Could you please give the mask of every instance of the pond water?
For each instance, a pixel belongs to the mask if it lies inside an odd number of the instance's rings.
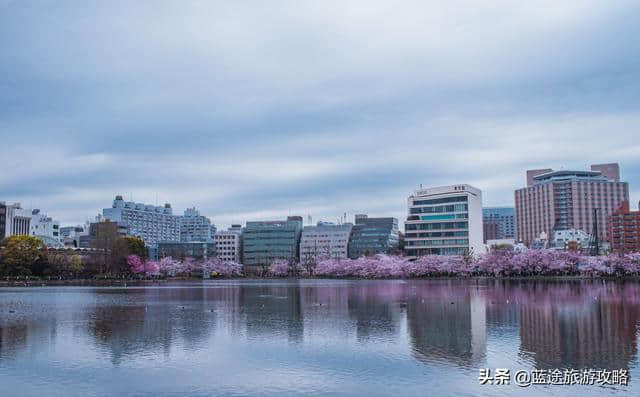
[[[246,396],[320,395],[413,396],[528,396],[567,396],[640,395],[640,369],[637,349],[640,324],[640,284],[597,281],[554,281],[440,280],[392,281],[312,280],[228,280],[181,283],[141,287],[52,287],[0,288],[0,394],[4,396]],[[513,383],[515,371],[551,370],[563,370],[628,370],[629,385],[532,385],[524,388]],[[480,369],[509,368],[510,385],[479,384]]]

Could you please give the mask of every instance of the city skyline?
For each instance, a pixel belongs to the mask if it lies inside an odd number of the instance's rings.
[[[350,221],[356,213],[405,218],[407,196],[419,187],[467,183],[483,190],[483,206],[514,206],[513,191],[525,186],[524,170],[546,167],[582,170],[595,163],[618,162],[634,209],[640,199],[640,148],[635,138],[640,122],[640,50],[637,2],[548,2],[532,4],[461,5],[418,2],[408,5],[322,3],[322,7],[305,4],[166,4],[161,7],[125,2],[79,6],[64,4],[33,5],[26,2],[0,2],[0,44],[4,50],[0,63],[0,136],[0,199],[43,210],[63,225],[78,224],[99,213],[118,193],[143,203],[172,203],[178,214],[194,205],[221,229],[250,220],[273,220],[295,215],[332,222],[346,211]],[[121,24],[124,15],[138,23]]]

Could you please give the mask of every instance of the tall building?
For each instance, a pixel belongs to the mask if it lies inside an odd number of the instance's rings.
[[[302,230],[302,217],[298,216],[289,216],[287,220],[279,221],[255,221],[247,222],[243,235],[243,260],[246,271],[255,271],[268,266],[274,261],[278,259],[297,261],[299,257],[298,252],[301,232]]]
[[[388,253],[397,247],[399,242],[398,219],[391,217],[369,217],[364,214],[357,214],[355,217],[355,223],[352,228],[348,251],[349,258],[355,259],[367,255],[372,255],[384,253]]]
[[[301,262],[308,260],[314,261],[322,257],[337,259],[344,259],[348,258],[348,248],[353,224],[348,223],[337,225],[332,223],[322,222],[318,222],[317,226],[305,226],[302,231],[300,243],[300,258]]]
[[[488,240],[511,239],[515,238],[515,211],[514,207],[486,207],[482,209],[483,217],[483,229],[484,243]]]
[[[214,236],[214,240],[216,244],[218,258],[224,261],[228,261],[238,263],[242,263],[242,229],[241,225],[232,225],[227,231],[217,231]]]
[[[43,213],[38,209],[33,209],[32,212],[30,226],[30,235],[48,238],[51,238],[55,240],[60,241],[60,229],[59,222],[54,220],[50,217]]]
[[[0,202],[0,213],[1,211],[0,219],[4,219],[2,228],[0,229],[2,238],[9,237],[15,235],[31,235],[30,231],[32,216],[31,211],[22,208],[20,203],[8,204],[4,202]]]
[[[619,168],[617,164],[592,164],[590,171],[577,171],[565,170],[555,171],[548,169],[527,171],[527,186],[515,191],[516,239],[530,245],[543,231],[551,237],[556,230],[579,229],[591,235],[595,234],[594,223],[597,224],[599,238],[604,240],[607,218],[621,203],[629,198],[628,184],[620,181]],[[594,208],[598,213],[594,218]]]
[[[146,204],[130,202],[125,202],[119,194],[113,202],[112,207],[103,209],[103,214],[104,218],[117,223],[125,228],[128,235],[139,237],[144,240],[145,244],[151,248],[156,248],[159,241],[180,241],[180,217],[172,214],[172,210],[171,205],[167,203],[163,206],[157,206]]]
[[[408,216],[405,225],[405,251],[408,256],[413,257],[432,254],[443,255],[453,255],[476,254],[484,252],[482,214],[482,194],[480,190],[467,184],[420,189],[408,198]]]
[[[607,228],[607,235],[613,252],[625,253],[636,252],[640,252],[640,202],[638,211],[630,211],[629,201],[625,201],[608,217]]]
[[[194,208],[189,208],[184,211],[184,215],[180,219],[180,241],[185,242],[209,242],[213,241],[213,235],[215,232],[215,225],[214,227],[208,217],[200,215],[198,211]]]

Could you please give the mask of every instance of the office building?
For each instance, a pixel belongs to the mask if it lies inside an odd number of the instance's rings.
[[[480,190],[467,184],[420,189],[408,198],[408,216],[405,225],[405,251],[408,256],[414,257],[432,254],[443,255],[464,255],[469,254],[476,255],[486,251],[483,243],[482,202],[482,194]]]
[[[157,258],[171,257],[175,259],[184,259],[188,257],[198,260],[207,260],[208,258],[215,257],[217,253],[216,245],[213,241],[205,242],[195,242],[197,241],[181,242],[170,241],[168,242],[159,242],[157,246]]]
[[[194,208],[189,208],[184,211],[184,215],[180,219],[180,241],[185,242],[212,242],[215,231],[215,225],[214,227],[208,217],[200,215],[198,211]]]
[[[485,207],[483,210],[483,231],[484,243],[488,240],[511,239],[515,238],[515,211],[514,207]]]
[[[0,219],[3,220],[3,225],[0,229],[0,237],[4,238],[16,235],[31,235],[31,224],[32,216],[31,211],[22,208],[20,203],[8,204],[4,202],[0,202]]]
[[[527,171],[527,187],[515,190],[516,239],[529,245],[543,232],[551,237],[556,230],[579,229],[594,236],[597,228],[599,240],[605,240],[607,219],[621,203],[629,198],[628,183],[620,181],[619,166],[614,163],[592,165],[590,171],[578,171],[566,170],[554,171],[550,169],[531,170]]]
[[[232,225],[227,231],[217,231],[214,236],[214,240],[216,244],[217,254],[218,258],[224,261],[239,263],[242,263],[242,229],[241,225]]]
[[[364,214],[357,214],[355,217],[355,222],[352,228],[348,251],[349,258],[355,259],[364,256],[379,254],[385,254],[397,248],[399,242],[398,219],[391,217],[370,217]]]
[[[275,260],[280,259],[297,262],[299,258],[299,245],[302,228],[302,217],[298,216],[289,216],[287,220],[277,221],[255,221],[247,222],[243,235],[243,262],[246,272],[256,271],[265,269]]]
[[[623,253],[640,252],[640,202],[638,211],[630,211],[629,201],[625,201],[608,217],[607,228],[607,234],[609,239],[611,250],[614,252]]]
[[[103,209],[103,214],[104,218],[117,223],[125,228],[128,235],[139,237],[144,240],[145,244],[151,248],[155,248],[159,242],[176,241],[180,241],[180,217],[172,214],[172,210],[171,205],[167,203],[163,206],[157,206],[146,204],[130,202],[125,202],[119,194],[113,202],[112,207]]]
[[[300,258],[301,262],[312,261],[314,262],[319,259],[323,258],[344,259],[348,259],[348,248],[353,224],[347,223],[338,225],[326,222],[318,222],[316,226],[305,226],[302,231],[300,243]]]

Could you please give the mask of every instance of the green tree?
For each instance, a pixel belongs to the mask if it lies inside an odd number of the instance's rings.
[[[138,255],[141,259],[146,260],[148,256],[147,248],[144,241],[140,237],[132,236],[126,236],[122,238],[126,245],[126,250],[125,257],[129,255]]]
[[[77,276],[77,274],[82,273],[84,270],[84,265],[82,262],[82,257],[79,255],[73,255],[71,257],[67,267],[67,269],[72,275]]]
[[[43,260],[45,256],[44,249],[45,247],[43,241],[33,236],[23,235],[11,236],[5,239],[2,243],[2,255],[3,259],[0,265],[0,273],[6,276],[24,276],[33,274],[34,266]]]

